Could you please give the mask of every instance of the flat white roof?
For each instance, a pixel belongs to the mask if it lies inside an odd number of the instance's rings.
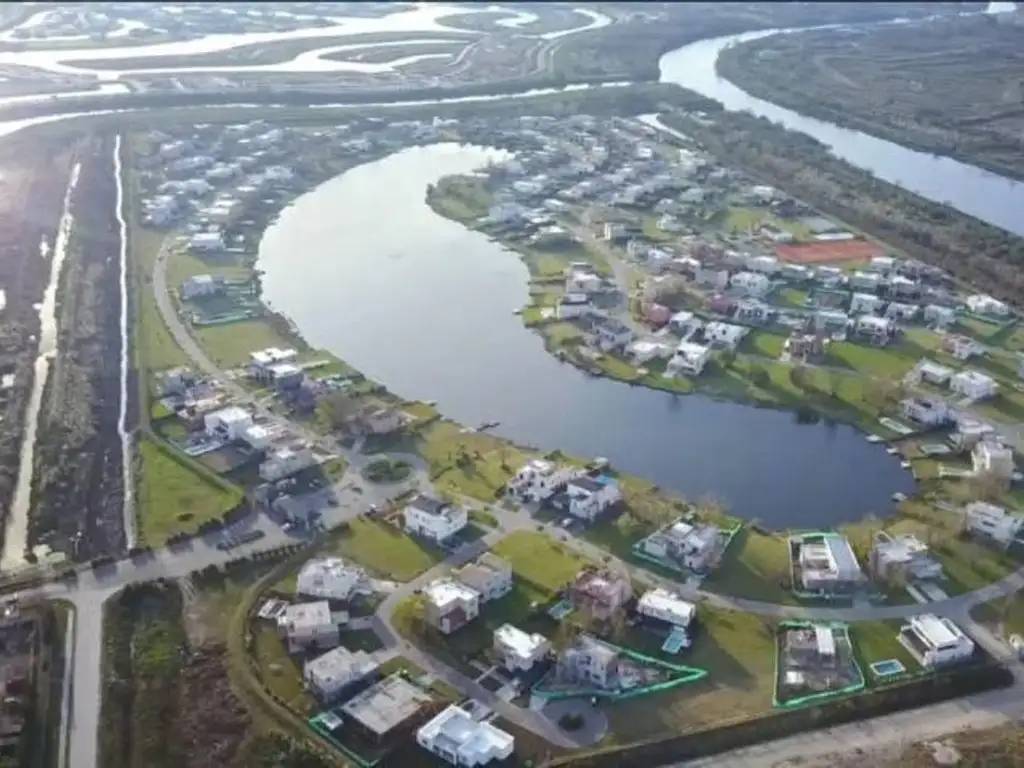
[[[948,620],[940,618],[932,614],[926,614],[911,618],[911,624],[918,636],[925,642],[931,646],[937,648],[955,644],[962,638],[962,631]]]
[[[338,647],[306,663],[304,667],[304,674],[315,677],[319,682],[329,682],[337,680],[351,680],[368,675],[380,666],[371,655],[362,650],[352,651],[344,647]]]
[[[451,705],[421,728],[417,735],[419,739],[430,742],[441,742],[452,751],[464,755],[495,756],[511,749],[514,744],[514,737],[488,723],[475,721],[469,713],[455,705]]]
[[[425,597],[441,609],[456,601],[471,601],[475,599],[479,599],[480,595],[477,591],[459,582],[449,579],[444,579],[433,582],[425,587],[423,591]]]
[[[251,420],[251,414],[246,410],[238,406],[230,406],[207,415],[209,419],[215,419],[227,424],[241,422]]]
[[[657,588],[648,591],[643,594],[638,602],[638,610],[643,613],[649,611],[674,619],[674,623],[685,625],[691,622],[696,611],[695,605],[662,588]]]
[[[530,635],[511,624],[504,624],[494,632],[495,640],[500,642],[518,656],[525,658],[531,658],[542,645],[548,642],[544,636],[536,633]]]
[[[279,616],[279,623],[287,625],[294,628],[323,626],[332,623],[332,617],[328,601],[320,601],[291,605]]]

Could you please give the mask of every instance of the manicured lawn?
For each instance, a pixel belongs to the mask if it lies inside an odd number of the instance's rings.
[[[252,273],[251,268],[238,264],[231,255],[218,256],[207,259],[201,258],[188,252],[185,247],[179,247],[168,257],[167,270],[168,289],[175,296],[182,282],[190,277],[202,274],[219,275],[231,280],[244,280],[249,278]]]
[[[786,337],[782,335],[765,331],[755,330],[750,333],[741,344],[741,349],[756,354],[777,359],[782,353]]]
[[[152,276],[157,254],[165,237],[164,233],[132,226],[129,231],[130,255],[134,272],[134,293],[137,316],[134,323],[133,340],[137,365],[142,370],[153,372],[188,364],[188,358],[177,344],[165,325],[156,303],[153,291]]]
[[[271,347],[290,348],[294,346],[290,340],[282,336],[269,321],[257,319],[215,326],[194,328],[192,333],[214,361],[224,367],[233,367],[246,363],[251,352]]]
[[[973,617],[978,621],[995,627],[1005,636],[1012,634],[1024,634],[1024,597],[1020,593],[1004,598],[999,598],[977,606],[971,612]]]
[[[951,595],[966,593],[983,587],[1008,575],[1020,565],[1005,553],[975,541],[954,537],[946,540],[943,546],[936,549],[935,556],[942,564],[947,578],[943,583],[943,588]]]
[[[918,362],[919,356],[915,351],[904,349],[898,344],[885,347],[876,347],[848,342],[841,342],[830,345],[828,355],[831,364],[845,366],[863,375],[876,376],[895,379],[903,376]]]
[[[569,322],[554,322],[545,325],[543,328],[543,333],[555,346],[559,345],[582,338],[583,332],[580,328]]]
[[[632,548],[634,544],[654,531],[655,527],[635,517],[627,511],[612,520],[604,521],[587,529],[584,535],[586,540],[608,551],[621,559],[628,561],[635,557]],[[640,559],[638,562],[646,568],[656,568],[656,566]]]
[[[400,581],[409,581],[442,560],[443,552],[421,543],[385,523],[364,519],[358,519],[351,522],[350,531],[340,535],[332,541],[328,548],[329,552],[352,560],[382,577]]]
[[[757,532],[748,527],[736,534],[723,560],[705,581],[704,586],[711,591],[726,595],[777,603],[794,603],[795,599],[789,589],[790,574],[788,544],[785,535],[768,536]]]
[[[921,667],[914,657],[898,642],[897,635],[903,623],[900,619],[889,621],[873,621],[857,622],[850,625],[850,633],[861,669],[867,683],[872,686],[881,680],[874,676],[870,668],[871,663],[892,659],[896,659],[902,662],[907,672],[912,673],[920,671]]]
[[[781,306],[800,308],[806,308],[809,295],[807,290],[788,286],[782,288],[771,297],[775,303]]]
[[[524,581],[540,593],[545,593],[549,596],[559,590],[575,577],[580,570],[590,563],[585,558],[568,550],[544,534],[521,531],[513,533],[498,543],[493,549],[494,553],[505,558],[511,563],[516,579]]]
[[[432,479],[439,492],[459,496],[467,496],[481,500],[491,502],[509,479],[528,458],[524,452],[494,437],[481,433],[466,431],[451,422],[439,421],[427,426],[416,435],[416,450],[429,464]]]
[[[168,453],[173,449],[163,447],[152,441],[144,439],[140,443],[142,462],[142,477],[139,485],[138,508],[139,532],[146,545],[160,547],[172,534],[194,530],[201,523],[221,516],[243,499],[241,490],[227,484],[221,485],[211,478],[178,461]]]
[[[708,670],[709,674],[704,680],[672,691],[641,697],[620,705],[604,708],[617,741],[626,742],[659,736],[668,733],[681,733],[714,724],[764,712],[771,710],[774,667],[774,621],[751,614],[710,608],[702,604],[698,611],[699,627],[692,648],[675,656],[662,655],[659,650],[663,638],[644,633],[647,637],[634,637],[633,646],[669,661]]]

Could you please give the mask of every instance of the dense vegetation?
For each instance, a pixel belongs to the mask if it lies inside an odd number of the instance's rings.
[[[915,25],[854,30],[821,30],[774,36],[724,50],[717,63],[720,73],[750,93],[807,114],[931,152],[952,156],[1014,178],[1024,179],[1024,81],[1020,75],[1024,66],[1024,18],[1000,15],[941,19]]]
[[[681,113],[666,116],[665,123],[693,137],[715,155],[722,157],[815,207],[902,250],[912,256],[944,268],[960,278],[993,295],[1016,304],[1024,289],[1024,239],[937,203],[933,203],[835,157],[824,144],[808,136],[746,113],[719,112],[713,121],[698,120]]]

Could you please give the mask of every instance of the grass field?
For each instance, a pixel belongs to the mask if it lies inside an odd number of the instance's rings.
[[[973,617],[978,621],[995,627],[1002,632],[1005,637],[1011,634],[1024,634],[1024,596],[1018,593],[1009,597],[999,598],[977,606],[971,612]]]
[[[167,269],[167,282],[169,291],[176,295],[181,283],[186,279],[193,276],[203,274],[218,275],[230,280],[247,280],[252,274],[251,268],[240,264],[231,256],[205,258],[189,253],[185,247],[178,247],[168,256]]]
[[[188,358],[178,345],[164,323],[153,294],[152,277],[157,255],[165,237],[164,233],[133,226],[129,230],[130,250],[135,287],[136,313],[133,341],[137,366],[142,370],[157,371],[187,364]]]
[[[870,664],[891,659],[899,660],[910,674],[922,669],[916,660],[897,639],[898,633],[903,622],[899,620],[891,621],[875,621],[857,622],[850,625],[850,633],[858,660],[866,681],[870,687],[880,681],[870,671]]]
[[[169,536],[184,531],[192,531],[201,523],[221,516],[236,505],[242,498],[242,490],[220,485],[210,478],[184,465],[169,454],[170,449],[144,438],[139,445],[142,462],[141,481],[139,485],[138,508],[139,531],[142,539],[149,546],[158,547],[163,545]]]
[[[327,548],[329,553],[353,560],[379,576],[399,581],[409,581],[442,560],[444,556],[442,550],[432,549],[384,523],[363,519],[351,521],[349,532],[334,539]]]
[[[212,359],[222,367],[229,368],[246,363],[251,352],[269,347],[290,348],[294,346],[293,342],[278,332],[273,323],[265,319],[255,319],[221,325],[195,328],[192,333]]]
[[[494,553],[507,559],[511,564],[516,579],[526,581],[539,592],[550,596],[566,585],[586,565],[591,564],[585,558],[568,550],[544,534],[520,531],[511,534],[498,543],[493,549]]]
[[[254,628],[252,652],[263,683],[268,690],[283,701],[288,708],[302,715],[312,715],[315,708],[315,701],[303,688],[301,667],[287,654],[287,650],[274,626],[262,622]]]
[[[795,599],[787,585],[790,579],[789,556],[787,539],[783,534],[768,536],[747,527],[736,534],[723,560],[704,582],[704,587],[720,594],[777,603],[793,603]]]

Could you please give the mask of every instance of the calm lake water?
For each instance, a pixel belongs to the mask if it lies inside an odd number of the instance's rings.
[[[793,414],[716,401],[702,396],[680,397],[586,376],[554,359],[512,311],[528,303],[528,272],[517,256],[481,235],[434,214],[424,202],[426,187],[444,176],[477,169],[500,153],[450,144],[411,149],[351,170],[299,198],[267,232],[261,245],[259,266],[264,270],[264,296],[273,308],[291,317],[311,344],[328,349],[405,398],[436,400],[442,413],[469,426],[498,420],[498,433],[517,441],[585,456],[606,456],[618,467],[694,498],[711,496],[728,504],[736,513],[777,527],[829,525],[891,511],[891,493],[912,491],[913,480],[897,461],[849,426],[798,425]]]

